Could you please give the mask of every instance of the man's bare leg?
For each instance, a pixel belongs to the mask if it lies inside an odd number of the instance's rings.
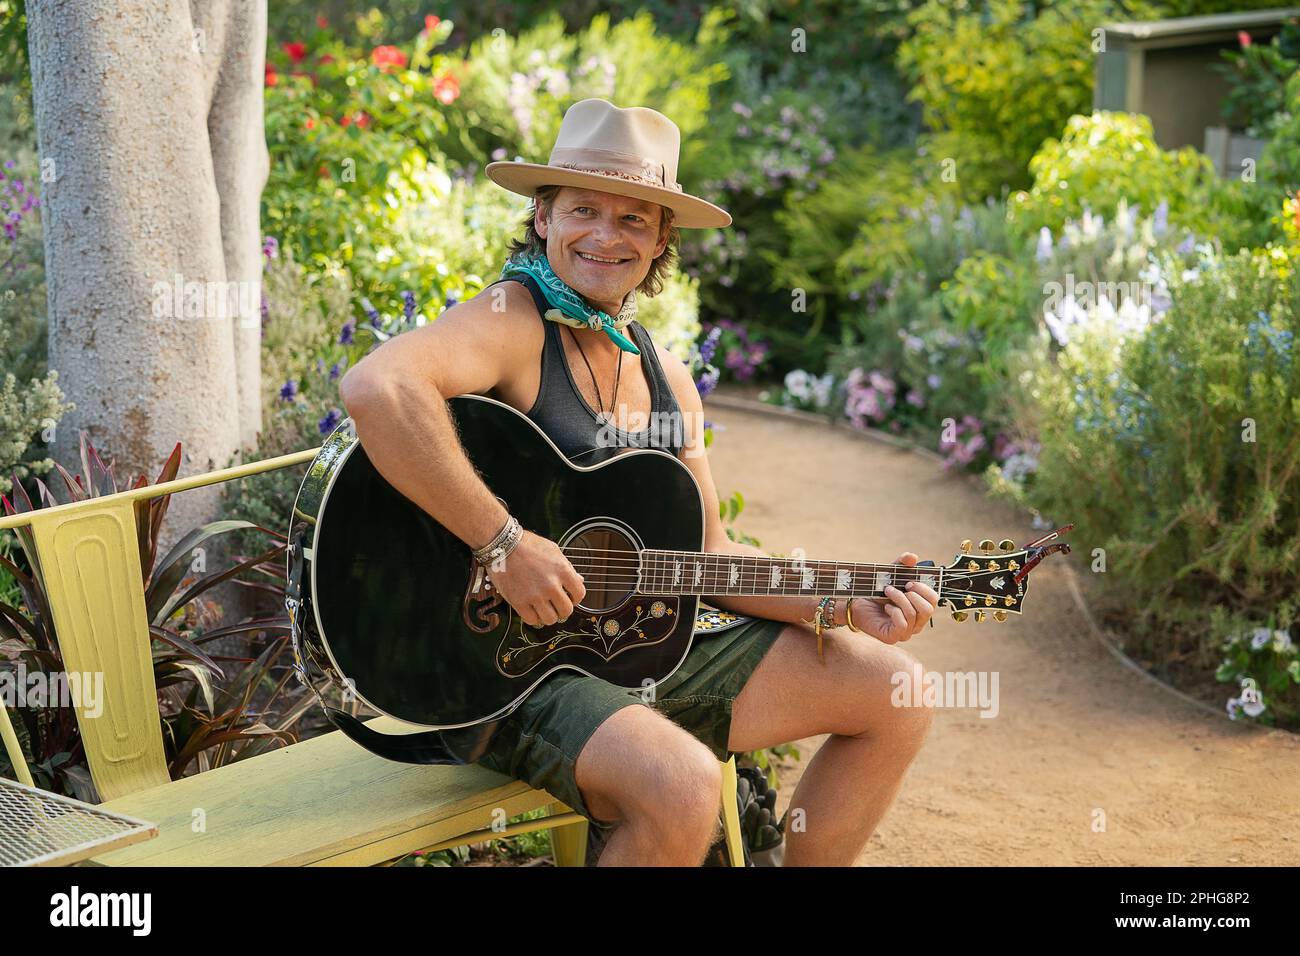
[[[619,821],[597,861],[600,866],[637,865],[700,866],[717,836],[721,786],[721,765],[705,744],[661,714],[646,706],[630,706],[620,709],[601,724],[582,749],[575,765],[575,777],[590,814],[600,821]]]
[[[792,797],[785,833],[784,866],[852,865],[898,793],[904,774],[921,745],[933,716],[930,707],[893,707],[891,675],[904,670],[911,678],[914,659],[902,649],[841,628],[823,633],[825,664],[818,660],[814,633],[800,625],[789,625],[771,648],[735,700],[728,746],[734,752],[756,750],[820,734],[832,734],[809,763]]]

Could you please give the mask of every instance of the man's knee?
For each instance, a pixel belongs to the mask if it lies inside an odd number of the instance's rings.
[[[592,815],[602,821],[635,821],[667,830],[683,831],[711,830],[716,821],[721,791],[721,765],[712,752],[699,740],[667,718],[649,708],[636,706],[620,709],[599,727],[580,753],[574,770],[578,785]]]
[[[878,644],[861,648],[864,659],[861,667],[855,669],[856,679],[852,691],[860,702],[862,730],[852,736],[880,738],[884,737],[901,742],[912,742],[919,746],[934,719],[934,702],[924,691],[926,684],[926,671],[918,660],[909,653],[896,645]]]

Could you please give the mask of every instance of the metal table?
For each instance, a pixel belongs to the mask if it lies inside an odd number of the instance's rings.
[[[0,777],[0,866],[66,866],[105,852],[154,838],[158,835],[157,825],[103,809],[66,796],[58,795]]]

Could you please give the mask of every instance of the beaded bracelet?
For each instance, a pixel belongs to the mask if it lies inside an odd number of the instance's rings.
[[[479,549],[472,549],[474,560],[481,565],[490,567],[505,559],[518,545],[523,535],[522,527],[516,518],[512,515],[508,515],[507,521],[501,530],[488,544]]]
[[[828,596],[820,599],[811,622],[817,635],[819,660],[824,664],[822,630],[834,627],[834,606],[836,598]]]

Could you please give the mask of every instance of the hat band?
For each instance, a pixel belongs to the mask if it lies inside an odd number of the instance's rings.
[[[628,180],[681,192],[682,188],[678,183],[666,181],[664,164],[635,154],[596,148],[556,147],[552,152],[549,165]]]

